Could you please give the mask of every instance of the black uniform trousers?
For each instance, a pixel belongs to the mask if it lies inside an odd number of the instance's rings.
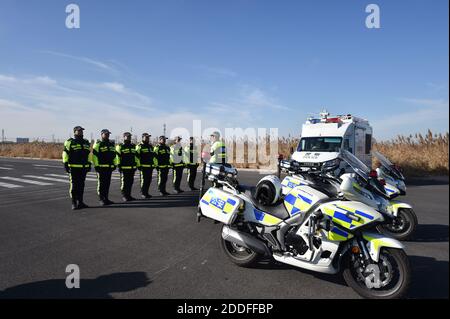
[[[153,168],[149,167],[142,167],[140,171],[140,178],[141,194],[144,195],[149,195],[149,188],[152,180]]]
[[[163,168],[158,168],[158,190],[163,193],[167,192],[166,191],[166,185],[168,177],[169,169],[170,168],[167,167]]]
[[[121,174],[121,192],[124,197],[131,197],[132,188],[134,180],[135,170],[136,169],[122,169]]]
[[[187,164],[188,173],[187,178],[188,185],[191,189],[195,187],[195,181],[197,173],[198,164]]]
[[[113,169],[112,168],[104,167],[101,167],[97,168],[97,194],[99,195],[99,199],[101,200],[105,200],[109,198],[109,191],[111,182],[111,178]]]
[[[86,175],[87,175],[88,169],[84,168],[70,168],[69,179],[70,177],[70,195],[73,201],[78,201],[82,202],[83,200],[84,191]]]
[[[180,190],[180,188],[182,177],[184,166],[185,165],[175,166],[174,164],[173,169],[173,185],[175,190]]]

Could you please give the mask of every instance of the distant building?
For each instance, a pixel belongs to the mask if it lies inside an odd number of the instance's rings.
[[[18,138],[20,137],[16,138],[16,143],[29,143],[29,138]]]

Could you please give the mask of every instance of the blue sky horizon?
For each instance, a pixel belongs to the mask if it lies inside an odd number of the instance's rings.
[[[368,119],[373,126],[375,138],[383,140],[403,134],[425,133],[429,128],[435,133],[448,133],[449,112],[448,73],[448,0],[382,1],[228,1],[182,0],[129,2],[97,0],[64,1],[60,0],[30,1],[1,0],[0,5],[0,129],[4,129],[8,138],[25,137],[45,139],[68,137],[74,125],[82,125],[97,138],[100,129],[109,128],[115,137],[132,128],[137,135],[147,130],[154,136],[161,135],[163,122],[170,129],[177,127],[192,129],[192,120],[202,120],[202,127],[233,127],[278,128],[281,136],[298,136],[303,122],[312,114],[317,114],[324,108],[333,114],[351,114]],[[374,3],[380,7],[381,29],[366,29],[366,5]],[[66,7],[70,2],[80,6],[80,29],[66,29]]]

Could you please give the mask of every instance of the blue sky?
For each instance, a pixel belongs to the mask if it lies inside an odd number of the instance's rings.
[[[447,132],[449,119],[448,106],[448,1],[268,1],[245,0],[185,1],[71,1],[79,5],[81,12],[81,29],[67,29],[65,7],[72,2],[59,0],[0,0],[0,125],[10,139],[18,136],[67,138],[72,127],[79,124],[96,135],[101,128],[110,128],[115,136],[133,127],[134,132],[150,131],[155,136],[162,133],[162,123],[167,123],[169,130],[175,127],[191,128],[193,119],[202,119],[202,127],[246,127],[279,128],[280,135],[298,135],[307,115],[319,113],[323,107],[334,113],[350,113],[369,119],[373,125],[375,138],[386,139],[401,134],[423,132],[430,128],[436,132]],[[367,29],[365,7],[370,3],[378,4],[381,11],[381,29]]]

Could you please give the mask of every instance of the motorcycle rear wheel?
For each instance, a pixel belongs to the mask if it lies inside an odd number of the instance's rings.
[[[237,265],[241,267],[250,267],[254,265],[259,259],[260,255],[253,251],[247,248],[238,245],[229,241],[224,240],[221,235],[220,237],[221,245],[225,253],[230,260]]]

